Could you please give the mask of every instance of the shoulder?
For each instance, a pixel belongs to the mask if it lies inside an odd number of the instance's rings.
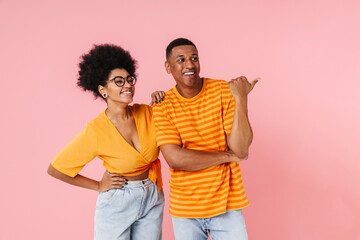
[[[148,106],[150,105],[142,104],[134,104],[130,106],[131,109],[133,113],[139,116],[151,116],[152,114],[152,107]]]
[[[165,96],[163,101],[160,103],[154,103],[152,107],[153,111],[161,111],[165,110],[165,109],[173,104],[173,103],[178,101],[177,98],[177,96],[174,89],[175,87],[165,92]]]
[[[86,124],[86,126],[90,126],[95,127],[99,125],[103,125],[104,121],[105,123],[107,119],[106,119],[107,117],[105,113],[105,110],[102,112],[96,117]]]
[[[151,108],[151,107],[145,104],[134,104],[129,107],[133,110],[131,111],[138,112],[146,112],[150,110]]]
[[[228,86],[228,82],[227,81],[218,79],[204,78],[204,81],[206,81],[206,84],[209,86]]]
[[[99,114],[96,118],[92,119],[91,121],[87,123],[84,130],[86,134],[96,134],[102,131],[107,131],[107,130],[109,126],[109,121],[105,113],[105,109],[103,112]]]
[[[230,93],[230,91],[229,86],[227,81],[223,80],[216,79],[204,78],[204,82],[206,83],[206,91],[209,92],[220,94],[224,94]]]

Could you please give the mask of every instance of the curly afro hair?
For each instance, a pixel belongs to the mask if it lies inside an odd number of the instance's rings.
[[[79,64],[79,75],[77,85],[85,91],[91,91],[96,98],[101,96],[98,90],[98,85],[106,86],[108,77],[111,71],[117,68],[121,69],[125,69],[130,75],[136,76],[136,61],[131,56],[129,52],[118,46],[111,44],[103,44],[101,45],[94,45],[90,52],[81,56],[81,60]]]

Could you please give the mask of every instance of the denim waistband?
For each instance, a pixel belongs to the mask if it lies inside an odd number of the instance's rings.
[[[126,185],[123,187],[128,188],[138,188],[142,187],[149,186],[152,184],[155,184],[148,178],[145,179],[137,181],[128,181]]]

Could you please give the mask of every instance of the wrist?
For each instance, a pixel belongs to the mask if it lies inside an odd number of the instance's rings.
[[[237,95],[239,96],[235,97],[234,98],[235,103],[241,104],[246,103],[247,103],[248,98],[247,95]]]
[[[98,192],[101,192],[101,181],[97,181],[96,188],[95,190]]]

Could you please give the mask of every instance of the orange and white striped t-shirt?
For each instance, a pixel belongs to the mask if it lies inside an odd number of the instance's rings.
[[[153,114],[156,131],[156,138],[158,146],[169,144],[175,144],[190,149],[205,151],[227,151],[226,134],[230,134],[234,115],[234,102],[227,82],[222,80],[216,80],[203,78],[203,87],[199,94],[192,98],[188,99],[181,96],[175,87],[167,92],[164,101],[160,104],[153,105]],[[170,187],[170,215],[182,218],[206,218],[218,215],[224,213],[228,210],[240,209],[250,205],[244,190],[240,168],[238,163],[226,163],[202,170],[193,172],[180,170],[170,169],[171,179],[169,183]]]

